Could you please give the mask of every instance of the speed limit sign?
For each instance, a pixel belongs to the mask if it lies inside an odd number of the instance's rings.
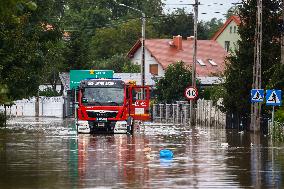
[[[197,98],[198,94],[198,92],[196,88],[194,87],[187,87],[185,90],[185,97],[189,100],[195,100],[193,99]]]

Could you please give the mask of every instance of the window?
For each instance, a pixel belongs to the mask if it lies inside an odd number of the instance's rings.
[[[122,105],[124,100],[124,88],[111,88],[103,87],[105,88],[93,87],[89,87],[84,89],[82,97],[82,103],[86,106],[90,105],[93,106],[100,106],[104,105],[113,106]]]
[[[230,26],[230,33],[232,33],[232,26]]]
[[[213,66],[217,66],[217,63],[212,60],[213,59],[208,59],[208,62]]]
[[[225,49],[228,53],[230,49],[230,41],[225,41]]]
[[[158,75],[158,64],[150,64],[150,73],[154,75]]]
[[[237,33],[237,28],[238,27],[234,26],[234,33]]]
[[[206,66],[206,65],[201,59],[197,59],[197,62],[202,66]]]

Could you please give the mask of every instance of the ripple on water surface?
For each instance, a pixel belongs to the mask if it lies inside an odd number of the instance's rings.
[[[260,137],[253,137],[249,134],[213,128],[206,128],[201,126],[193,128],[175,125],[159,125],[149,124],[144,126],[132,136],[122,134],[112,135],[77,135],[71,120],[64,120],[52,118],[18,118],[9,121],[8,128],[0,128],[0,188],[250,188],[282,188],[283,145],[272,147],[267,140]],[[159,151],[167,148],[173,152],[173,158],[166,159],[160,158]]]

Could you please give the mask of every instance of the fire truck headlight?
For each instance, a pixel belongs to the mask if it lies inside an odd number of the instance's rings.
[[[127,122],[125,121],[117,121],[115,127],[126,127],[127,126]]]
[[[88,127],[89,126],[88,121],[85,121],[79,120],[78,123],[79,126],[87,126]]]
[[[80,120],[77,122],[77,127],[78,133],[90,133],[90,131],[91,131],[89,126],[88,121],[84,121]]]

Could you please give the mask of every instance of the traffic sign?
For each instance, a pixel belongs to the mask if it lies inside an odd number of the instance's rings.
[[[264,100],[264,90],[262,89],[252,89],[251,92],[251,101],[252,103],[259,102],[263,102]]]
[[[281,90],[266,90],[266,105],[271,106],[280,106],[282,102],[280,101],[282,101],[282,97]]]
[[[198,90],[194,87],[189,86],[189,87],[186,88],[184,93],[186,98],[189,100],[195,100],[193,99],[197,98],[198,94]]]
[[[80,82],[85,79],[89,79],[104,78],[113,78],[114,71],[112,70],[70,70],[70,89],[73,89],[79,86]]]

